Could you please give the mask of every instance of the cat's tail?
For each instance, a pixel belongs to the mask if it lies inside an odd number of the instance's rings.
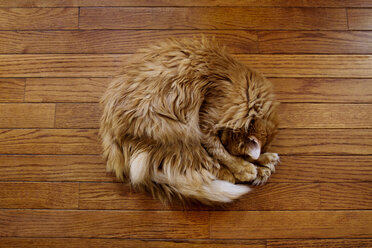
[[[151,167],[152,165],[150,157],[148,153],[144,151],[134,153],[130,162],[130,178],[133,185],[142,187],[143,186],[163,201],[168,202],[176,198],[183,200],[193,199],[205,204],[228,203],[251,191],[249,187],[242,185],[238,185],[222,180],[217,179],[211,172],[206,169],[196,170],[191,167],[183,167],[181,171],[177,169],[177,163],[173,159],[172,164],[162,164],[162,170],[155,170]],[[147,173],[152,170],[152,173]]]

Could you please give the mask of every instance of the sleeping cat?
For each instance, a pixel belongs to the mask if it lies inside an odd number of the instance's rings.
[[[233,184],[237,182],[252,182],[256,184],[264,183],[274,170],[279,158],[278,154],[266,152],[276,132],[277,127],[276,116],[277,103],[273,96],[270,83],[261,75],[236,60],[215,43],[204,40],[169,40],[155,44],[136,53],[126,67],[121,75],[114,79],[103,96],[101,103],[104,110],[101,120],[100,132],[108,171],[114,172],[118,178],[129,180],[133,186],[150,191],[154,195],[163,200],[182,199],[194,199],[206,204],[229,202],[250,191],[249,187],[245,185]]]

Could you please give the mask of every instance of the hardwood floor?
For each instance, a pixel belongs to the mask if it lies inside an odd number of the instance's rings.
[[[0,247],[210,247],[277,248],[294,247],[372,247],[372,1],[366,0],[276,0],[105,0],[52,0],[1,0],[0,5]],[[149,43],[169,37],[196,37],[201,34],[216,38],[239,60],[261,71],[272,81],[281,106],[280,131],[271,149],[281,155],[281,163],[266,185],[255,187],[252,193],[229,205],[215,208],[196,206],[185,208],[179,205],[165,206],[145,193],[137,193],[105,172],[97,130],[100,113],[98,102],[111,77],[118,73],[132,53]]]

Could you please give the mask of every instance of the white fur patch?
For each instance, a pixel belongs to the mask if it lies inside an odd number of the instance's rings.
[[[140,151],[133,154],[130,161],[130,178],[133,184],[144,182],[143,181],[147,176],[149,169],[149,156],[148,152],[144,151]]]
[[[206,198],[213,201],[224,202],[230,202],[233,200],[238,198],[243,195],[247,193],[251,190],[249,187],[242,185],[236,185],[226,181],[220,180],[213,180],[210,185],[206,186],[203,187],[207,194],[206,193]]]

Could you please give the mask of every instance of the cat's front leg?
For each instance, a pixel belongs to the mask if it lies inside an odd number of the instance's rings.
[[[266,182],[271,175],[271,174],[275,172],[275,167],[280,161],[279,155],[276,153],[262,153],[259,158],[255,161],[254,162],[257,166],[257,175],[256,179],[251,183],[255,185],[260,185]]]
[[[226,166],[228,170],[232,173],[237,181],[242,182],[249,182],[255,180],[257,176],[257,171],[256,166],[252,163],[243,159],[244,158],[233,156],[225,149],[220,140],[217,136],[212,136],[204,135],[203,140],[203,146],[207,149],[208,153],[216,159],[222,164]]]

